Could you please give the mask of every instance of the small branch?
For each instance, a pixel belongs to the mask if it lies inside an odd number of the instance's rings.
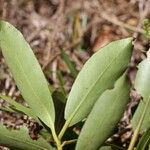
[[[66,145],[74,143],[78,140],[76,139],[72,139],[74,140],[64,141],[61,146],[64,147]]]
[[[78,107],[73,113],[66,121],[60,132],[58,136],[59,140],[61,140],[61,139],[69,126],[74,116],[78,110]]]
[[[66,121],[63,127],[58,136],[59,140],[60,138],[60,141],[63,136],[69,125],[70,121]]]
[[[52,134],[54,139],[56,143],[56,145],[58,150],[62,150],[61,142],[58,138],[56,134],[55,128],[53,128],[55,127],[51,128]]]
[[[119,26],[127,29],[135,32],[143,33],[144,31],[141,29],[135,27],[128,24],[126,24],[120,21],[113,17],[108,15],[109,14],[101,13],[100,15],[103,19],[107,20],[107,21]]]

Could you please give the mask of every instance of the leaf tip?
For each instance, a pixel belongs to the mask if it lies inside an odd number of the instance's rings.
[[[135,41],[133,37],[129,37],[125,39],[126,42],[130,44],[134,45],[134,41]]]
[[[7,22],[3,20],[0,20],[0,33],[4,31],[6,32],[8,29],[9,28],[12,26]],[[3,38],[3,35],[2,36]]]

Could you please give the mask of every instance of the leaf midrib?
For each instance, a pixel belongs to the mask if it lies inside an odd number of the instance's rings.
[[[17,54],[16,53],[16,58],[18,59],[16,59],[18,63],[16,63],[20,66],[20,70],[21,69],[25,79],[27,82],[27,83],[32,91],[34,95],[38,100],[39,103],[40,101],[40,108],[41,106],[44,110],[45,108],[44,109],[40,99],[36,93],[35,92],[29,80],[28,81],[28,77],[26,75],[26,73],[25,73],[21,64],[19,61]],[[53,123],[51,116],[51,114],[50,116],[46,107],[47,112],[46,110],[46,112],[49,117],[50,117],[50,122]],[[42,117],[41,119],[43,120]]]

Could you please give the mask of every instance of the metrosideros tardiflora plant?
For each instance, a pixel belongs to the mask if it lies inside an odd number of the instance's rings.
[[[0,21],[0,47],[5,60],[10,70],[18,88],[20,91],[23,98],[29,106],[26,107],[7,96],[0,94],[0,98],[8,102],[8,108],[0,108],[4,111],[15,112],[25,114],[31,117],[43,127],[42,131],[39,134],[38,140],[32,140],[28,134],[27,129],[23,127],[19,130],[9,130],[1,124],[0,127],[0,144],[16,150],[47,150],[56,149],[60,150],[65,149],[66,145],[73,144],[75,150],[93,150],[109,148],[107,149],[113,149],[113,147],[105,143],[108,138],[112,135],[115,128],[122,116],[130,99],[130,90],[131,86],[126,74],[131,59],[133,48],[133,38],[128,38],[112,42],[99,50],[86,62],[80,72],[78,72],[63,50],[61,55],[65,60],[72,72],[72,76],[76,78],[70,92],[66,94],[66,92],[63,88],[63,81],[61,73],[58,73],[63,92],[53,90],[49,90],[49,85],[35,56],[29,45],[25,40],[22,34],[13,26],[7,22],[3,21]],[[141,130],[147,129],[149,134],[150,120],[148,116],[150,112],[149,92],[150,72],[149,74],[150,66],[150,58],[149,57],[140,64],[135,83],[135,88],[137,91],[143,98],[132,120],[134,130],[139,134]],[[66,136],[71,134],[69,128],[75,127],[79,122],[83,124],[79,136],[77,135],[68,140]],[[131,149],[135,147],[135,135],[133,135],[131,146],[130,144]],[[63,126],[58,130],[56,126],[59,125],[57,120],[63,121]],[[53,104],[58,100],[59,107]],[[62,110],[64,115],[58,115]],[[143,140],[138,147],[141,147]],[[137,130],[138,123],[140,127]]]

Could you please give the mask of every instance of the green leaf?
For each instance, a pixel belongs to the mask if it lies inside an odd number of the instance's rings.
[[[53,99],[55,100],[56,99],[60,101],[64,104],[66,104],[66,101],[67,99],[64,94],[60,91],[59,90],[58,88],[57,90],[55,90],[52,94]]]
[[[132,38],[126,38],[128,39],[119,40],[111,43],[104,47],[96,53],[88,60],[79,74],[72,88],[67,101],[65,112],[65,118],[70,126],[75,124],[83,119],[88,115],[97,99],[106,89],[111,88],[113,87],[114,83],[121,75],[126,69],[130,60],[132,52]]]
[[[138,124],[142,114],[146,106],[147,106],[146,110],[145,110],[146,112],[140,128],[140,132],[149,128],[150,128],[150,116],[149,118],[150,112],[150,56],[148,55],[146,59],[141,62],[138,66],[138,69],[135,81],[135,88],[137,92],[137,93],[141,95],[143,99],[140,102],[132,119],[132,124],[134,129],[136,128],[137,124]]]
[[[140,140],[137,146],[137,150],[146,150],[146,146],[147,148],[150,143],[150,129],[148,129],[144,134]]]
[[[99,149],[100,150],[112,150],[111,146],[104,146]]]
[[[63,49],[61,51],[61,56],[63,60],[64,60],[68,67],[72,76],[73,76],[75,79],[78,74],[78,72],[75,66],[75,63],[71,60],[70,59],[68,55],[67,55]]]
[[[12,149],[13,150],[52,150],[53,148],[41,137],[37,140],[33,140],[29,137],[28,132],[29,131],[25,128],[23,128],[19,130],[10,130],[5,127],[2,125],[0,125],[0,145],[6,146]]]
[[[41,138],[43,138],[48,142],[53,142],[53,137],[51,133],[45,129],[43,128],[44,129],[40,130],[39,135],[43,137]]]
[[[6,22],[2,21],[0,23],[0,47],[1,47],[4,58],[9,67],[17,85],[23,97],[27,102],[32,110],[36,116],[40,118],[48,127],[54,128],[54,123],[55,117],[54,106],[52,100],[51,95],[49,91],[47,82],[42,71],[40,66],[30,47],[23,37],[23,35],[15,28],[10,24]]]
[[[52,96],[54,104],[56,111],[55,109],[56,118],[55,123],[55,127],[56,133],[59,133],[61,129],[62,128],[65,121],[64,116],[65,102],[66,98],[64,97],[63,93],[58,91],[54,91],[52,94]]]
[[[76,147],[76,150],[84,150],[82,149],[91,150],[95,150],[105,142],[113,133],[115,127],[124,113],[125,109],[130,97],[129,95],[130,91],[130,85],[124,74],[116,83],[113,89],[109,90],[106,90],[99,98],[95,104],[84,125],[79,136]]]
[[[65,97],[67,97],[67,93],[64,87],[65,86],[65,82],[62,74],[61,71],[57,71],[57,77],[59,81],[61,91]]]
[[[103,145],[107,146],[111,146],[112,150],[126,150],[126,149],[115,144],[111,143],[110,143],[106,141]]]
[[[3,107],[1,108],[0,109],[1,111],[13,113],[16,112],[16,111],[10,108]]]
[[[14,100],[7,96],[0,94],[0,98],[1,98],[10,104],[10,112],[12,110],[16,111],[21,112],[31,117],[37,121],[38,121],[38,119],[34,114],[31,109],[24,106],[18,103]]]

